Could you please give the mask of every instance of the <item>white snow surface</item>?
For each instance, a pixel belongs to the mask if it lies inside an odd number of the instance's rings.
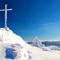
[[[5,28],[0,28],[0,60],[12,60],[14,59],[9,59],[5,58],[5,49],[8,47],[10,47],[16,50],[15,52],[17,52],[17,55],[15,59],[13,60],[60,60],[60,51],[59,51],[55,50],[57,51],[51,50],[52,51],[48,50],[50,51],[45,51],[41,48],[39,48],[31,46],[24,41],[21,37],[17,35],[12,31],[10,29],[6,30]],[[12,43],[14,46],[14,47],[11,47]],[[16,45],[17,43],[19,45]],[[14,45],[14,44],[15,44],[15,45]]]
[[[12,32],[8,27],[8,30],[4,29],[5,28],[0,28],[0,40],[4,43],[9,43],[13,44],[18,43],[22,45],[26,45],[25,41],[19,36],[14,33],[13,34],[13,30]]]

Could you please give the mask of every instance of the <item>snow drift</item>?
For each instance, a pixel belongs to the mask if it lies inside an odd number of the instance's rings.
[[[32,46],[28,45],[21,37],[17,35],[12,31],[8,28],[7,30],[4,28],[0,28],[0,60],[54,60],[52,59],[56,60],[60,60],[60,51],[48,50],[50,51],[44,51],[41,47],[39,48]]]
[[[1,51],[0,51],[0,60],[4,60],[4,57],[6,60],[8,60],[8,59],[15,59],[15,60],[28,60],[28,59],[31,59],[29,58],[30,56],[29,56],[29,53],[30,51],[28,50],[28,47],[29,45],[21,37],[12,32],[9,28],[7,30],[5,28],[0,28],[0,49]],[[16,56],[15,56],[16,53]],[[9,50],[11,50],[9,51]],[[7,55],[9,55],[7,56]],[[9,52],[10,52],[10,53]],[[12,52],[12,53],[11,52]],[[9,54],[8,54],[9,53]]]

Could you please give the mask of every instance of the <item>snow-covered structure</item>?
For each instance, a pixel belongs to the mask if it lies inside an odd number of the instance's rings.
[[[39,47],[43,47],[45,45],[43,45],[41,40],[39,39],[37,38],[39,37],[35,37],[32,42],[33,46]]]

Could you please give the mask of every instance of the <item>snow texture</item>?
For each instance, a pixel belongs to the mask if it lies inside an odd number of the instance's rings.
[[[56,51],[58,50],[46,50],[47,49],[51,48],[51,49],[54,47],[42,48],[43,47],[36,48],[38,47],[31,46],[24,41],[21,37],[17,35],[12,31],[8,28],[7,30],[4,28],[0,28],[0,60],[54,60],[52,59],[56,60],[60,60],[60,50]],[[55,47],[53,48],[55,49]],[[46,49],[44,50],[42,49]],[[57,47],[56,46],[56,48],[57,48]]]

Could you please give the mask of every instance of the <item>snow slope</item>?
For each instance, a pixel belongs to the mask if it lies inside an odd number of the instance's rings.
[[[28,51],[29,53],[28,46],[31,46],[29,45],[20,37],[14,33],[8,28],[8,30],[7,30],[4,28],[0,28],[0,51],[1,49],[0,54],[1,56],[0,57],[1,58],[5,57],[6,53],[5,54],[6,48],[11,48],[16,50],[14,51],[18,54],[17,55],[15,59],[18,60],[16,59],[20,60],[18,59],[22,60],[26,60],[29,59],[28,53],[29,55]],[[2,59],[0,59],[0,60],[1,60]],[[6,60],[7,60],[7,59],[6,58]]]
[[[41,48],[34,47],[27,44],[21,37],[17,35],[12,31],[8,28],[8,30],[7,30],[4,28],[0,28],[0,60],[54,60],[52,59],[56,60],[60,60],[60,51],[56,51],[50,50],[52,51],[48,50],[50,51],[45,51]],[[7,58],[5,57],[6,55],[6,48],[9,48],[14,49],[14,53],[18,54],[17,55],[14,59]],[[9,53],[9,52],[8,51],[8,53]],[[13,54],[13,53],[12,52],[12,54]]]

